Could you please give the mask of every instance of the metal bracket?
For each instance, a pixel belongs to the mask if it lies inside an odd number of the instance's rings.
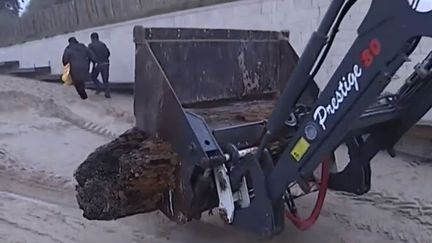
[[[234,204],[234,200],[229,179],[228,172],[224,164],[213,169],[215,177],[215,179],[219,200],[219,212],[222,217],[226,223],[230,224],[233,222],[235,209]]]
[[[243,177],[242,180],[240,188],[238,192],[234,193],[234,201],[239,203],[240,207],[242,208],[246,208],[250,206],[250,200],[249,191],[247,186],[247,182],[245,177]]]

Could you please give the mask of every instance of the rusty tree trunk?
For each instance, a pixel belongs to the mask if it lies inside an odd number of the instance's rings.
[[[159,140],[149,138],[138,129],[134,128],[127,131],[118,138],[96,149],[76,170],[74,176],[78,183],[76,187],[78,204],[83,211],[83,217],[92,220],[111,220],[136,214],[150,212],[158,209],[158,204],[164,191],[174,187],[174,175],[178,158],[169,145]]]

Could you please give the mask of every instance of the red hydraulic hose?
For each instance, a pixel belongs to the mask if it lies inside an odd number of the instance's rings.
[[[300,219],[298,215],[292,213],[288,210],[285,211],[285,216],[292,221],[292,222],[299,230],[304,231],[308,229],[315,224],[321,212],[326,194],[328,185],[329,173],[330,159],[326,159],[322,164],[322,171],[321,182],[319,186],[319,191],[316,203],[314,208],[309,218],[305,219]]]

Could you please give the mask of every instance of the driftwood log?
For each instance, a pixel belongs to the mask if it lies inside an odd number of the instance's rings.
[[[136,214],[150,212],[158,209],[158,204],[165,190],[174,187],[174,175],[178,158],[169,145],[160,140],[150,139],[140,130],[133,128],[124,133],[116,139],[98,148],[92,153],[87,158],[75,171],[74,176],[78,184],[76,187],[78,204],[83,211],[83,217],[92,220],[112,220]]]
[[[150,138],[140,130],[133,128],[124,133],[116,139],[98,148],[92,153],[87,158],[75,171],[74,176],[78,184],[76,188],[78,205],[82,209],[84,217],[90,220],[111,220],[142,213],[158,210],[158,205],[164,192],[175,187],[175,173],[179,159],[170,145],[160,140]],[[225,107],[192,110],[203,117],[213,127],[236,124],[247,121],[258,121],[267,117],[271,111],[272,102],[245,104],[241,105],[235,104]]]

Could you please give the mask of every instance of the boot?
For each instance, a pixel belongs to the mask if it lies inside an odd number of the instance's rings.
[[[105,97],[107,98],[111,98],[110,91],[107,89],[105,92]]]
[[[108,84],[105,84],[105,97],[107,98],[111,98],[110,91]]]

